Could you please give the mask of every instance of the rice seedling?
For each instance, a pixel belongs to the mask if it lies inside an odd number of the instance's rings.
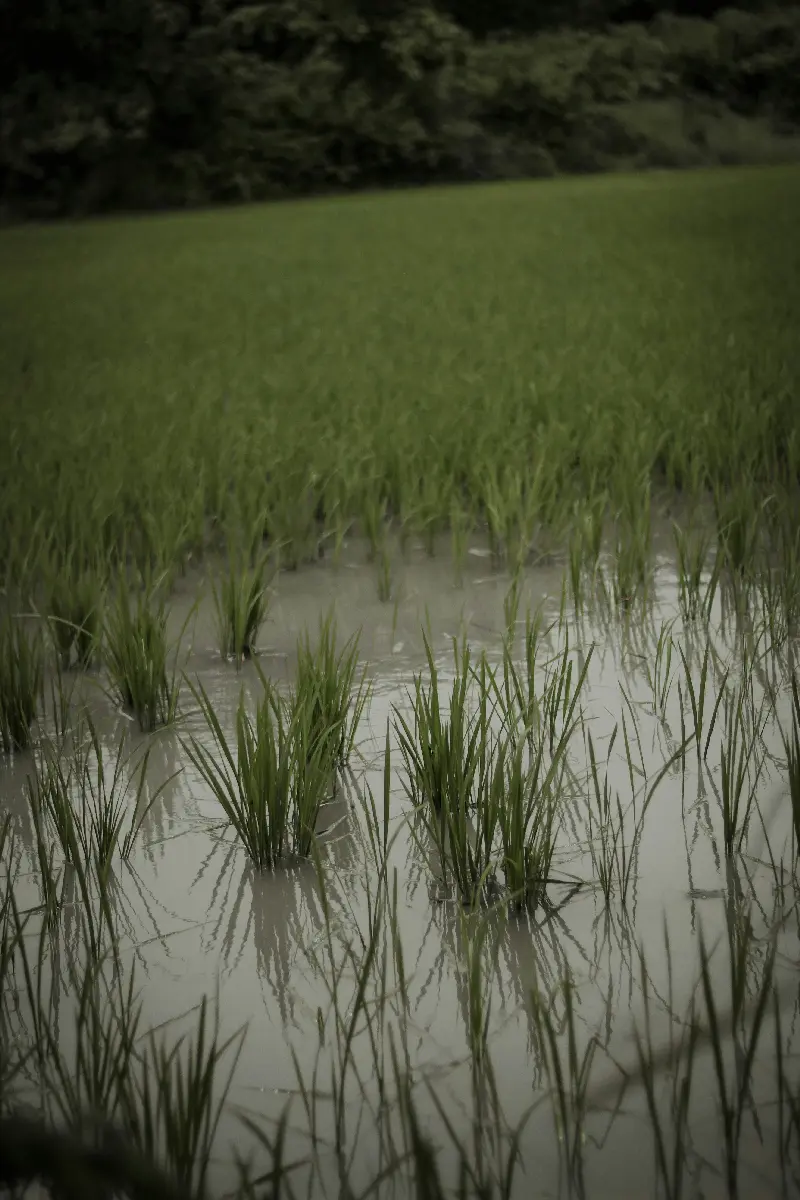
[[[600,555],[602,547],[603,529],[607,499],[602,489],[597,495],[591,495],[574,504],[567,550],[568,558],[568,575],[572,602],[577,615],[583,611],[586,598],[586,582],[591,584],[590,596],[595,592]]]
[[[120,1101],[123,1130],[136,1148],[152,1162],[161,1164],[170,1177],[190,1195],[200,1197],[206,1194],[206,1183],[217,1131],[244,1042],[243,1029],[222,1041],[219,1029],[219,1005],[217,1001],[213,1027],[209,1019],[208,1000],[203,996],[194,1032],[170,1045],[151,1031],[144,1049],[138,1056],[130,1083],[126,1077]],[[230,1059],[228,1074],[221,1082],[218,1078],[220,1065],[227,1055]]]
[[[442,717],[438,693],[438,673],[428,639],[424,636],[430,681],[426,691],[419,676],[415,676],[414,728],[395,707],[395,726],[405,770],[403,785],[412,803],[419,809],[423,825],[436,847],[446,878],[450,875],[464,903],[472,906],[494,878],[494,845],[502,799],[502,788],[489,786],[496,745],[490,726],[490,696],[498,690],[484,657],[477,673],[472,668],[466,640],[459,654],[455,640],[453,645],[455,678],[452,686],[448,720]],[[470,704],[469,683],[475,684],[478,694],[476,707]]]
[[[25,750],[30,744],[32,727],[42,695],[43,675],[43,649],[40,629],[30,630],[16,616],[4,614],[0,618],[0,746],[6,755],[16,750]]]
[[[516,569],[503,602],[506,642],[511,650],[516,634],[517,621],[521,599],[522,579],[521,569]]]
[[[450,520],[451,550],[456,586],[463,587],[464,568],[466,561],[468,549],[468,545],[473,523],[471,515],[462,501],[455,493],[451,499],[450,510]]]
[[[494,805],[497,811],[502,849],[502,863],[506,887],[512,906],[517,909],[542,904],[551,875],[551,869],[562,818],[559,802],[557,774],[560,760],[566,749],[567,740],[563,740],[555,757],[545,773],[543,743],[539,741],[533,762],[527,762],[527,747],[525,738],[515,736],[500,743],[496,757],[491,785]]]
[[[474,808],[476,783],[482,747],[480,721],[470,714],[468,699],[470,677],[470,653],[465,641],[459,655],[454,642],[455,679],[452,686],[448,718],[443,717],[439,697],[439,675],[427,634],[423,634],[430,683],[424,688],[421,675],[415,676],[413,698],[409,696],[414,709],[413,728],[395,706],[395,726],[404,767],[403,785],[413,806],[430,805],[437,817],[442,813],[447,797],[457,802],[461,797],[466,807]]]
[[[610,904],[616,880],[621,886],[621,901],[624,906],[627,889],[629,859],[625,843],[624,818],[619,793],[615,793],[613,802],[607,772],[601,789],[596,756],[591,732],[586,730],[588,744],[592,792],[597,812],[594,817],[591,801],[587,806],[587,818],[589,847],[594,873],[598,880],[607,908]],[[608,757],[610,758],[617,732],[616,726],[609,743]]]
[[[360,724],[371,693],[365,666],[358,675],[359,635],[354,635],[338,651],[336,624],[332,613],[320,623],[318,646],[313,651],[307,632],[297,647],[296,696],[304,698],[309,707],[312,745],[329,738],[334,761],[341,768],[346,766],[353,752]]]
[[[745,707],[749,692],[748,683],[743,683],[729,698],[726,694],[723,700],[723,729],[720,750],[720,799],[723,821],[723,837],[726,855],[730,857],[741,850],[748,833],[749,821],[758,783],[765,761],[764,755],[758,762],[757,751],[765,718],[761,718],[758,728],[747,730]]]
[[[692,732],[696,748],[698,773],[702,763],[706,761],[719,709],[725,696],[728,672],[723,673],[717,684],[718,693],[706,728],[706,706],[709,688],[712,646],[709,640],[706,645],[700,669],[699,688],[695,686],[690,664],[682,646],[677,646],[683,666],[686,690],[690,703],[692,719]],[[683,694],[679,683],[679,692],[681,696],[681,711],[683,711]]]
[[[648,654],[642,655],[642,661],[649,688],[651,692],[653,712],[661,718],[665,718],[667,705],[673,682],[673,677],[671,669],[674,644],[672,634],[675,624],[674,620],[662,624],[655,648],[652,669]]]
[[[735,577],[742,580],[751,569],[758,556],[762,541],[764,514],[769,501],[764,499],[759,503],[751,480],[740,480],[735,487],[718,486],[714,490],[714,502],[719,550],[723,563]]]
[[[47,612],[54,645],[63,669],[69,668],[74,657],[78,666],[85,669],[91,666],[100,647],[103,625],[105,597],[104,573],[100,565],[86,565],[81,563],[74,552],[69,552],[64,560],[51,566],[51,577],[48,587]]]
[[[130,597],[125,581],[120,577],[116,595],[107,612],[104,632],[103,655],[113,697],[116,702],[134,714],[143,732],[150,732],[161,726],[173,723],[177,717],[181,682],[176,661],[170,670],[168,661],[170,652],[167,640],[167,619],[166,600],[157,597],[157,588],[153,585],[138,589],[134,599]],[[178,639],[178,649],[192,615],[190,611]]]
[[[710,530],[697,527],[695,520],[690,520],[686,529],[673,520],[672,527],[676,552],[680,603],[682,612],[687,620],[694,620],[701,614],[709,616],[709,597],[713,598],[710,582],[718,577],[721,559],[715,555],[709,581],[704,592],[703,585],[712,551],[712,538]]]
[[[269,604],[269,587],[274,573],[271,552],[263,550],[250,566],[241,555],[230,554],[226,572],[219,581],[211,581],[219,650],[224,658],[233,659],[237,665],[255,655],[258,636],[267,615]]]
[[[369,560],[374,561],[378,559],[386,544],[388,518],[386,501],[379,489],[374,483],[370,482],[365,488],[362,521],[369,548]]]
[[[230,745],[203,685],[190,686],[211,735],[219,758],[195,737],[184,747],[191,761],[219,803],[255,865],[262,870],[271,870],[290,853],[307,856],[312,847],[318,812],[329,791],[333,766],[333,734],[340,736],[342,730],[324,731],[316,724],[311,705],[317,697],[306,688],[285,702],[262,675],[263,695],[257,704],[254,719],[248,715],[243,690],[237,707],[235,748]]]
[[[274,548],[276,565],[280,569],[296,571],[302,563],[317,561],[320,549],[320,533],[315,518],[318,502],[316,491],[317,481],[313,470],[306,475],[301,465],[291,462],[275,463],[266,500],[266,532]]]
[[[384,539],[378,553],[378,598],[382,603],[386,603],[391,599],[392,589],[392,563],[388,540]]]
[[[52,825],[65,861],[73,866],[93,864],[100,880],[107,878],[114,855],[119,851],[123,860],[128,859],[139,831],[148,813],[175,775],[164,780],[144,804],[143,799],[151,748],[136,756],[126,752],[124,739],[119,742],[113,760],[109,762],[93,720],[87,711],[73,734],[69,752],[63,744],[45,744],[41,761],[33,778],[28,777],[28,797],[31,807],[46,814]],[[138,774],[138,781],[133,792],[130,785]],[[127,831],[122,834],[130,813]]]

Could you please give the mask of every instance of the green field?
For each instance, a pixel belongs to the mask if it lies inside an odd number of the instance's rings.
[[[774,475],[776,459],[796,478],[800,308],[799,171],[794,168],[596,178],[426,192],[7,231],[0,236],[0,368],[6,433],[1,449],[3,554],[15,529],[30,530],[38,516],[49,531],[80,529],[87,543],[172,558],[208,535],[208,519],[264,512],[276,538],[305,533],[304,514],[323,502],[326,521],[363,516],[364,505],[385,501],[393,515],[416,525],[448,518],[454,496],[475,518],[486,511],[494,481],[505,497],[515,475],[536,491],[538,513],[561,534],[574,499],[602,490],[626,495],[637,472],[687,488]]]

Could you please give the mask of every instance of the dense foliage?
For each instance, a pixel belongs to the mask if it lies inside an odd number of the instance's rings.
[[[445,179],[497,178],[600,169],[620,160],[633,166],[745,160],[772,154],[774,140],[793,136],[800,124],[800,5],[750,6],[748,12],[674,0],[669,13],[653,0],[541,0],[260,0],[4,0],[0,7],[0,201],[8,210],[44,214],[257,198],[338,188]]]

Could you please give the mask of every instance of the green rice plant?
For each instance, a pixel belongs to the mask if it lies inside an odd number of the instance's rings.
[[[385,538],[379,549],[377,570],[378,576],[378,597],[381,603],[386,603],[391,599],[392,589],[392,562],[388,542]]]
[[[679,589],[679,600],[683,614],[687,620],[693,620],[704,611],[707,616],[707,605],[703,604],[703,584],[712,550],[712,539],[710,531],[696,528],[692,520],[686,528],[673,521],[673,536],[676,552]],[[720,559],[715,557],[712,569],[712,579],[719,570]],[[709,596],[707,586],[705,596]]]
[[[54,645],[63,669],[68,669],[74,656],[79,667],[86,668],[91,666],[100,647],[102,636],[105,596],[105,575],[100,565],[83,565],[74,553],[68,553],[64,559],[50,568],[51,576],[48,585],[47,614]]]
[[[654,714],[664,719],[673,681],[671,668],[674,645],[672,636],[675,620],[662,623],[655,648],[652,667],[648,653],[642,656],[643,667],[652,696],[652,706]]]
[[[479,771],[482,746],[480,723],[469,712],[470,653],[465,641],[462,647],[460,658],[454,641],[455,678],[452,686],[448,718],[443,717],[439,699],[439,676],[427,634],[423,633],[429,678],[428,686],[424,688],[421,675],[414,675],[413,717],[413,728],[395,707],[395,728],[404,765],[404,787],[413,806],[430,805],[437,816],[443,811],[446,798],[463,798],[467,807],[475,807],[476,777]]]
[[[258,555],[252,564],[245,561],[241,555],[230,554],[226,572],[219,581],[211,581],[219,649],[224,658],[233,659],[238,665],[255,654],[258,634],[266,618],[269,604],[269,588],[274,572],[271,552],[265,551]]]
[[[612,801],[607,771],[601,788],[598,768],[591,731],[586,730],[590,763],[589,777],[592,784],[592,791],[597,812],[595,817],[591,802],[587,805],[587,821],[590,853],[595,874],[599,883],[607,908],[614,893],[615,879],[621,886],[621,900],[624,906],[627,887],[629,858],[624,838],[624,818],[619,793],[615,793],[615,802]],[[609,745],[609,759],[617,734],[617,727],[615,727]]]
[[[728,677],[728,670],[724,672],[718,683],[718,690],[707,728],[705,723],[711,661],[711,642],[707,641],[700,670],[699,687],[695,687],[690,664],[682,646],[678,645],[678,650],[682,661],[686,690],[690,703],[692,719],[692,732],[696,746],[698,773],[701,769],[701,763],[706,761],[720,706],[725,696]],[[681,711],[683,711],[682,690],[679,685],[681,696]]]
[[[558,747],[572,728],[577,705],[583,692],[594,651],[594,645],[590,646],[577,673],[571,656],[569,636],[565,631],[563,650],[545,667],[545,682],[541,703],[542,723],[547,732],[549,753],[555,757]]]
[[[378,484],[370,483],[365,489],[362,507],[362,519],[364,531],[368,542],[368,551],[369,561],[375,561],[380,555],[386,544],[388,518],[387,513],[387,504]]]
[[[513,576],[527,560],[532,541],[539,510],[536,477],[526,481],[520,472],[508,466],[502,471],[490,466],[484,474],[483,486],[484,500],[490,535],[490,547],[496,564],[502,561]]]
[[[32,727],[42,695],[43,679],[43,647],[40,629],[28,630],[21,620],[10,614],[3,614],[0,618],[0,747],[6,755],[16,750],[25,750],[30,744]]]
[[[485,657],[477,677],[471,667],[469,649],[465,641],[459,654],[455,640],[453,646],[456,675],[452,686],[448,720],[442,718],[438,693],[438,674],[426,633],[424,636],[430,682],[426,691],[419,676],[415,676],[414,727],[395,708],[395,727],[405,768],[404,786],[411,802],[419,809],[423,826],[436,847],[446,878],[451,877],[464,903],[473,905],[494,877],[494,841],[498,825],[500,795],[489,787],[494,741],[490,728],[489,698],[492,691]],[[477,711],[470,712],[468,690],[471,682],[476,684],[479,693]]]
[[[539,741],[533,762],[527,761],[527,742],[525,736],[513,736],[501,742],[495,759],[491,785],[498,817],[502,850],[502,862],[506,886],[512,906],[518,910],[543,903],[547,885],[551,880],[551,869],[562,818],[555,779],[560,759],[566,748],[566,738],[562,743],[558,754],[545,771],[543,741]]]
[[[542,696],[536,694],[539,669],[536,658],[543,638],[550,630],[544,631],[542,611],[540,607],[532,614],[529,608],[526,613],[524,641],[524,671],[514,662],[513,649],[506,638],[503,648],[503,669],[502,690],[498,689],[497,698],[497,708],[506,715],[508,723],[512,728],[518,724],[525,731],[531,756],[536,753],[536,736],[541,728],[542,714]]]
[[[443,472],[430,467],[419,476],[413,505],[412,526],[421,539],[429,559],[435,556],[436,536],[444,525],[448,514],[448,504],[451,482]]]
[[[306,474],[303,467],[292,462],[275,464],[266,501],[265,529],[272,543],[278,568],[296,572],[301,563],[318,560],[320,547],[320,534],[315,518],[318,501],[316,492],[317,480],[313,471]]]
[[[296,696],[305,698],[309,710],[312,745],[329,738],[335,763],[342,768],[346,766],[353,752],[359,727],[371,693],[366,667],[358,672],[359,634],[354,635],[338,651],[336,623],[332,613],[321,622],[317,647],[313,651],[307,631],[297,646]]]
[[[113,698],[120,705],[134,714],[143,732],[150,732],[161,726],[173,723],[177,716],[180,691],[180,680],[176,662],[170,671],[168,663],[166,600],[157,598],[156,586],[151,585],[138,589],[134,599],[130,597],[125,580],[120,576],[116,597],[107,610],[104,633],[103,655]],[[191,616],[191,612],[185,622],[178,641],[178,648]]]
[[[796,858],[800,858],[800,688],[797,675],[794,671],[791,678],[791,697],[792,701],[791,720],[791,733],[780,730],[786,758],[786,770],[789,794],[791,805]]]
[[[720,750],[720,799],[723,821],[723,838],[726,856],[731,857],[740,852],[748,833],[749,821],[758,783],[765,761],[765,755],[757,762],[757,751],[764,722],[762,718],[759,728],[747,729],[745,707],[749,692],[747,681],[723,699],[723,729]],[[755,767],[751,773],[751,766],[755,761]]]
[[[600,490],[597,495],[591,495],[574,504],[572,513],[568,543],[568,573],[571,597],[576,613],[581,614],[585,604],[587,579],[592,585],[593,594],[600,556],[607,499],[604,491]]]
[[[144,805],[143,800],[151,747],[140,756],[126,753],[125,740],[119,741],[113,761],[109,762],[91,715],[86,711],[72,737],[72,746],[46,744],[34,777],[27,779],[28,800],[32,810],[37,808],[49,818],[66,862],[72,865],[93,863],[99,879],[107,878],[114,855],[119,850],[124,861],[129,858],[136,837],[147,815],[165,788],[175,778],[174,774],[162,782]],[[131,784],[138,773],[138,781],[132,793]],[[122,834],[130,813],[127,831]]]
[[[742,577],[752,570],[761,548],[765,509],[770,502],[766,499],[759,503],[752,480],[740,480],[734,487],[717,486],[714,490],[714,501],[719,549],[723,565],[735,576]]]
[[[153,1031],[149,1034],[144,1048],[137,1056],[134,1070],[124,1076],[120,1104],[123,1130],[136,1148],[152,1162],[160,1164],[172,1179],[192,1196],[201,1197],[207,1194],[207,1178],[218,1128],[244,1041],[244,1031],[240,1030],[224,1041],[220,1039],[218,1001],[212,1027],[208,1016],[208,999],[203,996],[194,1033],[170,1045]],[[221,1082],[218,1077],[220,1065],[227,1055],[231,1058],[228,1074]]]
[[[509,648],[513,647],[516,631],[517,621],[521,599],[521,594],[523,582],[521,567],[514,572],[503,602],[505,629],[505,640]]]
[[[142,1006],[135,993],[135,972],[130,972],[126,985],[120,972],[106,961],[91,958],[83,964],[68,960],[67,975],[70,993],[74,997],[73,1026],[68,1039],[62,1039],[58,1024],[43,1019],[41,1026],[47,1059],[45,1069],[47,1106],[50,1119],[97,1143],[114,1126],[118,1132],[121,1121],[121,1097],[135,1067]],[[66,1053],[61,1040],[66,1040],[70,1052]]]
[[[257,705],[254,719],[248,715],[242,690],[236,714],[236,747],[230,746],[209,697],[199,680],[196,688],[190,686],[214,742],[216,755],[195,738],[184,746],[191,761],[213,793],[253,862],[261,870],[271,870],[290,853],[307,856],[312,847],[318,812],[329,791],[333,766],[332,737],[321,735],[311,707],[316,697],[305,689],[287,703],[261,675],[264,693]]]
[[[464,569],[467,557],[469,539],[472,532],[473,520],[468,508],[455,493],[451,499],[450,510],[450,527],[452,555],[456,586],[463,586]]]

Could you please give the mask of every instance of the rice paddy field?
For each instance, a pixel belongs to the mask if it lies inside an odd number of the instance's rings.
[[[769,1197],[800,1191],[800,876],[800,395],[800,170],[780,168],[557,180],[2,230],[0,234],[0,1190],[47,1184],[64,1196],[281,1197]]]

